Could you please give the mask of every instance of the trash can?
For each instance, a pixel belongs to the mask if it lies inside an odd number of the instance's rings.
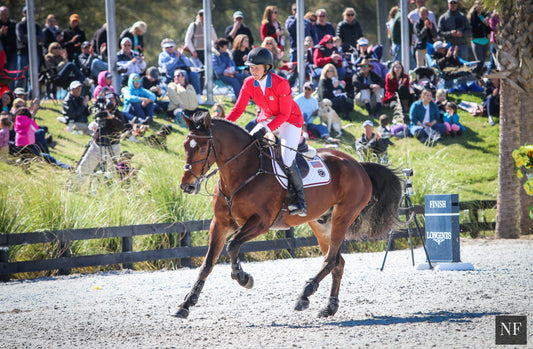
[[[425,195],[425,217],[426,245],[427,251],[431,262],[460,262],[460,235],[458,194],[443,194],[441,195]]]

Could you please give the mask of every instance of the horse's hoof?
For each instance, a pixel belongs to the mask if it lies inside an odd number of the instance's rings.
[[[335,315],[339,307],[339,301],[338,297],[330,297],[329,301],[328,306],[321,310],[318,315],[320,317],[327,317]]]
[[[189,315],[189,310],[188,310],[184,308],[179,308],[177,312],[173,315],[171,315],[177,318],[179,318],[186,319]]]
[[[246,284],[242,285],[244,288],[248,289],[252,289],[254,285],[254,280],[252,276],[251,275],[247,275],[248,277],[248,282],[247,280]]]
[[[302,311],[307,309],[309,306],[310,302],[309,300],[305,300],[301,299],[299,300],[298,300],[294,309],[294,310],[298,311]]]

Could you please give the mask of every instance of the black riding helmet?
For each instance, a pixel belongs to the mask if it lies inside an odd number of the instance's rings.
[[[269,72],[273,66],[273,57],[271,53],[268,49],[261,47],[256,47],[249,52],[247,59],[245,63],[246,66],[265,65],[265,72]]]

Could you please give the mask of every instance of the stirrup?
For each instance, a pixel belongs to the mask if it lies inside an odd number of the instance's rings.
[[[289,215],[297,215],[302,217],[307,216],[307,211],[305,205],[301,206],[297,204],[290,204],[288,205]]]

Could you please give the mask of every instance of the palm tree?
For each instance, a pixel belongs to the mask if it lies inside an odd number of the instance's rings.
[[[494,75],[501,78],[501,95],[498,184],[496,238],[517,238],[520,233],[521,202],[520,183],[514,172],[514,164],[511,154],[513,150],[518,148],[521,142],[531,142],[531,127],[533,111],[533,21],[531,14],[533,10],[532,0],[484,0],[485,9],[495,9],[500,15],[500,23],[498,36],[498,47],[496,55],[499,70]],[[523,132],[521,135],[521,124],[527,127],[522,127]]]

